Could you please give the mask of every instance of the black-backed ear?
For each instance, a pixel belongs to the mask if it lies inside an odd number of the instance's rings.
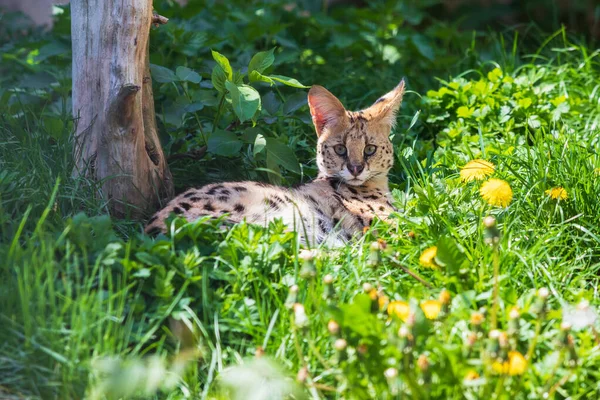
[[[403,78],[401,81],[394,89],[378,99],[374,104],[365,111],[367,113],[371,116],[371,121],[376,121],[385,125],[392,129],[396,126],[396,116],[402,102],[402,100],[405,90],[405,82]]]
[[[322,86],[313,85],[308,94],[308,102],[312,119],[316,129],[317,135],[320,136],[324,128],[346,123],[348,118],[346,111],[342,104],[335,96]]]

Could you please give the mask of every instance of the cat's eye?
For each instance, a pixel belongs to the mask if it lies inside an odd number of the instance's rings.
[[[374,154],[376,151],[377,147],[374,145],[367,145],[364,150],[364,152],[366,156],[370,156]]]
[[[344,156],[347,152],[347,150],[345,146],[340,144],[338,144],[334,146],[334,150],[337,155]]]

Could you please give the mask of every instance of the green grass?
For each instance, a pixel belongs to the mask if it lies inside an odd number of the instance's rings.
[[[406,74],[414,92],[407,93],[394,138],[396,158],[390,179],[399,211],[390,225],[379,224],[346,249],[320,249],[315,260],[302,261],[295,236],[276,223],[266,230],[244,224],[223,226],[222,221],[173,222],[169,236],[144,237],[141,221],[111,220],[93,182],[72,178],[72,122],[69,116],[68,56],[51,54],[67,42],[68,15],[61,18],[51,37],[30,36],[9,41],[0,99],[0,243],[0,398],[153,398],[184,399],[266,398],[265,393],[294,393],[295,398],[554,398],[595,399],[599,392],[598,322],[570,307],[586,300],[597,310],[600,260],[600,171],[598,53],[567,37],[563,30],[550,37],[536,33],[522,40],[512,32],[491,38],[461,31],[408,2],[372,4],[370,12],[350,7],[306,16],[282,11],[280,2],[263,4],[264,21],[215,6],[211,12],[162,6],[171,23],[153,34],[153,63],[173,69],[184,65],[201,73],[204,86],[187,83],[156,84],[157,106],[166,154],[177,154],[203,145],[200,131],[210,131],[215,120],[221,130],[236,119],[233,111],[210,106],[211,46],[227,56],[236,69],[245,66],[253,53],[278,45],[273,73],[291,75],[306,84],[323,83],[354,109],[369,104]],[[280,87],[278,112],[257,115],[260,133],[293,148],[302,164],[303,174],[282,168],[278,173],[288,185],[314,176],[314,136],[300,90]],[[210,153],[200,161],[178,160],[171,164],[179,188],[222,179],[273,179],[268,158],[254,151],[254,143],[244,142],[239,154],[228,156]],[[477,157],[495,164],[494,177],[509,182],[514,196],[507,208],[491,206],[480,197],[480,181],[461,183],[460,168]],[[420,306],[438,298],[445,289],[452,299],[435,319],[428,319]],[[194,114],[177,112],[185,97],[206,99],[206,106]],[[512,350],[529,358],[525,370],[506,363],[507,373],[498,373]],[[418,260],[425,249],[437,246],[437,269],[425,266]],[[387,301],[407,302],[413,317],[407,317],[384,307]],[[498,235],[481,223],[488,214],[496,217],[499,233],[496,247],[485,240]],[[558,202],[544,192],[562,186],[569,197]],[[507,334],[507,344],[492,337],[488,334],[496,327]],[[234,127],[234,135],[247,135],[251,122]],[[409,11],[418,15],[391,26]],[[513,306],[519,308],[519,319],[508,316]],[[478,312],[484,313],[482,325],[473,324]],[[233,162],[245,166],[241,172],[228,168]],[[273,89],[256,85],[263,97]],[[549,288],[547,303],[537,291]],[[384,249],[371,247],[378,238]],[[202,38],[195,27],[206,27]],[[273,26],[266,34],[259,26]]]

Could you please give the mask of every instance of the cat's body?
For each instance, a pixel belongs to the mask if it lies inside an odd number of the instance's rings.
[[[244,220],[250,223],[265,225],[280,217],[285,224],[294,229],[306,240],[313,244],[325,242],[336,245],[346,241],[369,225],[375,216],[385,220],[393,210],[389,193],[387,174],[393,163],[393,150],[389,137],[404,90],[404,82],[365,111],[348,112],[334,96],[322,87],[314,86],[309,93],[309,103],[314,123],[319,137],[317,150],[318,178],[311,182],[296,188],[284,188],[257,182],[232,182],[211,184],[198,189],[190,189],[177,197],[150,219],[146,231],[165,230],[165,220],[172,213],[180,215],[191,221],[205,215],[214,216],[228,214],[228,219],[235,223]]]

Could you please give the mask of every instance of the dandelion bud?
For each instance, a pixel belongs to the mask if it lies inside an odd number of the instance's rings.
[[[374,267],[376,267],[381,264],[382,260],[382,246],[380,242],[379,241],[371,242],[369,255],[367,261],[369,266]]]
[[[309,322],[308,318],[305,312],[305,309],[303,305],[299,303],[297,303],[293,306],[295,318],[294,322],[296,327],[301,328],[307,327]]]
[[[416,235],[414,231],[409,231],[408,234],[407,234],[410,239],[414,239]]]
[[[411,330],[408,326],[404,325],[399,329],[398,334],[400,338],[400,349],[406,354],[410,353],[414,344],[414,337]]]
[[[543,287],[539,289],[537,293],[538,297],[539,297],[545,300],[546,299],[548,298],[549,294],[550,294],[548,289],[544,287]]]
[[[384,371],[384,375],[387,381],[390,388],[390,390],[391,394],[396,395],[398,392],[398,384],[397,379],[398,375],[398,371],[396,368],[390,367],[392,368],[389,368]]]
[[[472,347],[474,346],[477,340],[478,336],[476,332],[471,331],[467,334],[465,342],[467,346]]]
[[[368,350],[368,347],[364,344],[359,344],[356,349],[358,353],[358,354],[363,355],[363,356],[367,354]]]
[[[472,312],[470,319],[470,323],[475,331],[480,331],[482,323],[484,322],[484,315],[480,312],[474,312],[473,314]]]
[[[449,304],[451,300],[451,296],[449,291],[445,289],[443,289],[440,293],[439,298],[440,299],[438,299],[441,304]]]
[[[297,381],[300,383],[304,383],[308,377],[308,368],[305,366],[300,369],[297,375]]]
[[[462,353],[465,358],[469,358],[474,346],[476,343],[478,339],[478,333],[471,331],[469,331],[464,338],[463,345]]]
[[[484,229],[484,242],[489,245],[495,245],[499,243],[500,237],[500,232],[497,227],[497,223],[495,217],[491,216],[486,216],[483,221]]]
[[[569,334],[571,330],[572,327],[570,323],[566,322],[563,321],[560,326],[560,330],[557,339],[558,344],[561,346],[568,346],[569,344]]]
[[[507,336],[506,332],[500,332],[499,336],[498,337],[498,341],[501,348],[505,348],[508,347],[508,334]]]
[[[323,293],[323,297],[328,300],[332,300],[335,296],[335,292],[333,284],[332,284],[334,280],[333,276],[331,274],[327,274],[323,279],[323,282],[325,286],[324,289]]]
[[[443,315],[447,315],[449,311],[451,299],[451,296],[449,291],[445,289],[443,289],[440,293],[438,300],[442,306],[441,309],[441,313],[442,311]]]
[[[339,338],[341,339],[337,339],[334,343],[334,349],[340,352],[345,350],[347,347],[347,342],[345,339]]]
[[[489,229],[490,228],[496,227],[497,221],[496,223],[496,218],[492,216],[488,216],[483,219],[483,221],[484,227]]]
[[[568,353],[567,351],[566,361],[569,367],[574,367],[576,366],[578,362],[578,358],[576,350],[574,345],[574,341],[573,336],[569,334],[567,339]]]
[[[426,355],[425,354],[421,354],[418,359],[417,362],[417,367],[422,371],[427,371],[429,367],[429,361]]]
[[[431,379],[431,372],[429,371],[430,363],[426,355],[425,354],[421,354],[417,360],[417,365],[418,369],[422,372],[423,376],[423,383],[426,384],[430,383]]]
[[[410,331],[408,327],[404,325],[399,329],[398,333],[399,337],[403,338],[407,338],[410,334]]]
[[[509,313],[508,328],[508,334],[512,337],[516,336],[518,334],[519,330],[519,322],[520,314],[517,308],[513,307]]]
[[[398,370],[397,369],[392,367],[393,368],[389,368],[384,371],[384,376],[388,379],[393,379],[397,378],[398,374]]]
[[[327,328],[330,333],[335,336],[339,334],[340,328],[339,324],[335,321],[334,320],[330,320],[328,323]]]
[[[501,332],[498,330],[492,330],[489,334],[489,338],[487,348],[487,352],[491,358],[495,359],[498,358],[499,352],[499,339]]]
[[[534,303],[531,310],[532,313],[537,314],[541,317],[545,316],[546,310],[547,300],[549,296],[549,290],[544,287],[538,290]]]
[[[311,279],[315,277],[317,272],[315,264],[315,259],[317,255],[317,250],[301,250],[298,256],[302,261],[303,259],[303,264],[300,270],[299,274],[301,278],[306,279]]]
[[[292,285],[289,290],[287,298],[285,302],[285,307],[289,309],[292,309],[294,305],[297,301],[297,296],[299,289],[300,288],[296,285]]]
[[[373,288],[372,290],[368,292],[369,297],[371,300],[371,312],[373,313],[377,313],[379,309],[379,294],[377,290]]]

